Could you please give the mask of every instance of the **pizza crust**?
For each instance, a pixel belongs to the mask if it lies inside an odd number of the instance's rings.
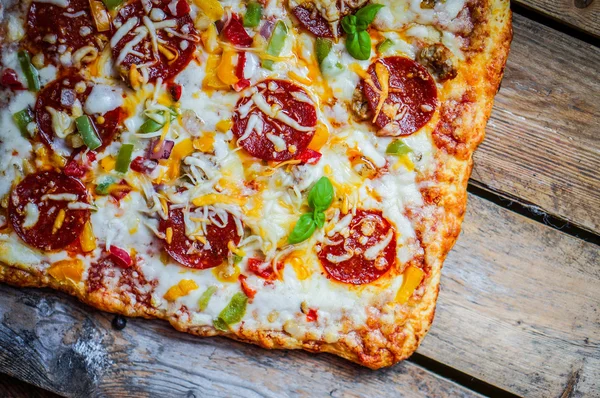
[[[469,61],[461,63],[458,80],[466,83],[466,91],[459,93],[461,98],[467,93],[470,102],[454,111],[454,126],[440,134],[441,139],[436,142],[441,150],[436,151],[437,166],[432,175],[420,176],[421,180],[435,181],[434,187],[422,190],[426,204],[435,208],[432,217],[426,218],[415,215],[411,218],[417,230],[425,254],[422,260],[427,271],[426,281],[421,287],[421,297],[404,316],[402,322],[387,324],[381,321],[380,314],[374,313],[362,329],[347,331],[336,343],[323,340],[297,339],[289,333],[268,330],[252,331],[241,328],[237,334],[221,332],[209,326],[196,327],[181,317],[167,314],[154,308],[139,305],[133,306],[119,299],[98,292],[89,294],[84,286],[56,280],[43,273],[4,264],[0,265],[0,281],[17,287],[49,287],[75,296],[81,301],[101,310],[136,317],[167,319],[177,330],[200,336],[212,336],[221,335],[241,341],[255,344],[268,349],[302,349],[312,352],[325,352],[337,355],[373,369],[389,366],[410,356],[417,348],[431,326],[434,316],[443,262],[458,237],[465,212],[467,200],[466,190],[473,163],[472,154],[483,139],[486,123],[491,113],[494,96],[499,88],[512,37],[511,14],[508,0],[475,0],[470,7],[479,22],[470,38]],[[448,81],[445,85],[452,86],[457,81]]]

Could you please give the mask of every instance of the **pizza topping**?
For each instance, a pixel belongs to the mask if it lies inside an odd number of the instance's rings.
[[[28,107],[14,114],[13,115],[13,120],[19,129],[23,137],[28,138],[35,136],[35,123],[31,123],[34,121],[34,116],[32,110]]]
[[[2,76],[0,78],[0,85],[9,89],[15,91],[25,90],[25,88],[21,82],[15,70],[8,68],[2,72]]]
[[[226,23],[221,32],[224,38],[234,45],[241,47],[251,47],[253,40],[251,36],[247,33],[240,19],[236,14],[232,14],[228,21]]]
[[[335,224],[334,229],[329,232],[327,238],[318,251],[318,257],[330,277],[338,281],[357,285],[370,283],[378,279],[388,271],[395,262],[396,254],[396,244],[395,233],[389,222],[383,217],[380,211],[366,210],[357,210],[355,214],[350,213]]]
[[[252,28],[257,27],[260,23],[262,16],[262,5],[257,2],[253,1],[249,3],[248,2],[246,12],[243,19],[243,23],[244,27]]]
[[[295,225],[293,230],[288,239],[288,243],[295,244],[305,241],[311,237],[317,228],[322,228],[324,224],[325,218],[324,212],[330,207],[334,197],[334,191],[330,180],[326,177],[322,177],[313,187],[310,191],[308,197],[308,204],[312,212],[303,214]]]
[[[198,304],[199,310],[201,311],[205,311],[213,295],[218,289],[216,286],[209,286],[203,293],[200,298]]]
[[[27,20],[27,37],[34,46],[41,49],[48,59],[55,63],[59,62],[67,66],[72,66],[73,62],[72,56],[76,54],[79,56],[79,62],[88,63],[94,60],[102,47],[106,38],[100,37],[95,31],[101,32],[95,27],[106,28],[108,15],[99,15],[97,2],[92,2],[94,8],[90,8],[90,0],[46,0],[42,2],[36,0],[31,4]],[[82,53],[92,53],[96,55],[85,57]],[[97,21],[93,17],[98,17]]]
[[[453,56],[452,52],[447,47],[440,43],[437,43],[423,48],[417,55],[417,61],[427,68],[432,73],[442,82],[453,79],[457,76],[457,70],[452,60]]]
[[[266,55],[273,57],[278,57],[283,49],[286,39],[288,35],[288,27],[284,22],[280,20],[275,25],[268,43],[266,51]],[[262,67],[269,70],[273,70],[274,60],[266,58],[262,62]]]
[[[48,171],[30,175],[14,188],[11,194],[9,202],[9,218],[16,233],[28,244],[39,249],[51,251],[64,248],[78,238],[91,214],[88,209],[69,209],[70,202],[89,203],[86,189],[79,180],[56,172]]]
[[[370,59],[371,53],[371,37],[367,29],[374,20],[379,10],[385,6],[379,4],[370,4],[357,11],[355,15],[348,15],[343,18],[341,23],[343,30],[347,33],[346,42],[346,48],[352,57],[359,60],[366,60]]]
[[[311,3],[307,3],[306,6],[298,6],[292,9],[293,14],[300,22],[303,27],[317,37],[334,38],[335,36],[329,22],[319,13],[317,8]]]
[[[125,113],[120,106],[102,114],[95,114],[93,119],[84,113],[84,105],[88,97],[92,94],[94,86],[85,82],[79,75],[69,74],[47,85],[39,94],[35,107],[35,117],[42,141],[53,147],[56,138],[65,139],[67,144],[73,148],[77,148],[85,144],[91,149],[95,149],[108,145],[120,127]],[[116,106],[119,102],[118,98],[107,101],[100,101],[99,106],[89,104],[88,110],[104,110]],[[98,98],[101,92],[112,90],[106,86],[99,89],[94,96]],[[76,130],[76,126],[80,136],[72,135]],[[118,88],[113,93],[119,93]]]
[[[120,148],[118,154],[115,166],[115,171],[122,173],[126,173],[129,169],[130,164],[132,155],[134,148],[133,144],[123,144]]]
[[[109,246],[109,251],[111,258],[115,264],[122,268],[128,268],[132,266],[133,262],[129,253],[125,250],[113,245]]]
[[[78,283],[81,282],[84,271],[84,267],[83,262],[79,259],[69,259],[65,260],[62,260],[54,263],[49,267],[47,271],[49,275],[56,279],[60,281],[70,281],[74,283]]]
[[[264,160],[283,161],[293,159],[296,154],[306,149],[315,133],[317,118],[315,105],[309,97],[305,90],[293,83],[281,80],[268,80],[259,84],[251,91],[249,95],[239,100],[233,118],[234,125],[232,131],[237,138],[237,142],[252,155]]]
[[[249,299],[251,301],[255,296],[257,292],[255,289],[251,288],[247,281],[247,277],[244,275],[240,274],[238,278],[243,292]]]
[[[242,237],[233,216],[227,211],[220,209],[209,208],[209,206],[200,207],[184,215],[184,210],[170,206],[168,220],[160,220],[159,231],[165,235],[165,248],[171,257],[184,266],[199,269],[215,268],[227,259],[229,251],[228,245],[230,241],[237,245]],[[195,226],[197,221],[200,226]]]
[[[412,296],[416,288],[420,285],[422,281],[425,276],[425,272],[421,269],[411,265],[404,272],[402,285],[396,294],[395,301],[401,304],[405,304]]]
[[[249,258],[247,264],[248,270],[263,279],[270,281],[277,279],[279,272],[284,266],[283,262],[278,262],[277,267],[277,272],[275,269],[272,262],[266,261],[256,258]]]
[[[183,279],[173,286],[165,293],[164,297],[167,301],[172,302],[176,300],[181,297],[187,296],[191,291],[198,289],[198,286],[194,280],[188,279]]]
[[[36,92],[40,90],[39,74],[36,68],[32,65],[30,56],[29,52],[25,51],[18,51],[18,59],[22,70],[26,78],[29,90]]]
[[[213,322],[213,326],[218,330],[226,332],[229,331],[229,326],[240,322],[245,314],[248,300],[248,298],[245,294],[240,292],[241,293],[236,293],[228,304],[221,312],[218,317]]]
[[[381,129],[377,134],[381,136],[400,136],[409,135],[417,131],[430,120],[437,106],[437,89],[431,76],[423,66],[405,57],[389,57],[375,61],[369,68],[367,77],[363,83],[363,92],[368,101],[370,109],[374,116],[371,122]]]
[[[172,78],[185,68],[192,59],[199,38],[188,10],[184,5],[185,1],[173,2],[165,0],[152,3],[148,2],[149,9],[144,9],[144,1],[132,1],[121,8],[114,21],[113,25],[116,29],[110,42],[115,63],[121,74],[135,89],[140,83],[153,82],[160,78],[166,80]],[[168,6],[175,3],[174,9]]]

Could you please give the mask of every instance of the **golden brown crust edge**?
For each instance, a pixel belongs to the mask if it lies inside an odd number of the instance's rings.
[[[437,156],[438,165],[435,175],[438,184],[435,204],[441,208],[431,220],[420,220],[419,231],[425,252],[425,262],[429,268],[429,274],[421,300],[413,308],[401,328],[391,325],[379,325],[360,334],[350,333],[335,343],[320,341],[300,341],[282,332],[265,331],[253,332],[241,330],[239,335],[219,332],[210,327],[193,327],[172,316],[151,308],[132,307],[116,299],[98,294],[90,294],[72,284],[57,281],[41,273],[35,274],[0,263],[0,281],[19,287],[49,287],[75,296],[81,301],[101,310],[131,316],[168,320],[177,330],[201,336],[221,335],[267,348],[302,349],[313,352],[329,352],[373,369],[389,366],[409,357],[417,348],[431,326],[434,316],[443,261],[458,237],[465,212],[467,199],[466,189],[472,166],[472,154],[483,139],[487,121],[491,113],[494,97],[501,81],[512,37],[511,14],[507,0],[480,0],[476,7],[486,21],[472,39],[479,48],[460,72],[473,77],[468,81],[475,92],[475,107],[461,109],[460,119],[461,131],[455,132],[466,149],[460,156],[439,149]],[[435,233],[431,227],[436,226]]]

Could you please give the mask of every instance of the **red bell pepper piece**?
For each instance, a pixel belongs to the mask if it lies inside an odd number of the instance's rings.
[[[257,293],[255,289],[250,288],[246,281],[247,277],[244,275],[240,274],[238,278],[241,284],[241,288],[244,293],[249,299],[253,299]]]
[[[242,47],[251,47],[253,40],[246,31],[238,15],[233,14],[230,20],[225,26],[222,31],[223,36],[234,45]]]
[[[14,91],[19,90],[24,90],[26,89],[23,85],[19,80],[18,76],[15,70],[9,68],[4,70],[0,79],[0,85],[8,88]]]
[[[320,152],[312,150],[313,149],[306,148],[305,150],[299,153],[295,158],[299,160],[303,163],[308,164],[314,164],[318,163],[318,162],[322,156]]]
[[[133,262],[131,257],[128,252],[118,247],[111,245],[109,249],[110,254],[113,261],[120,267],[124,268],[128,268],[132,266]]]

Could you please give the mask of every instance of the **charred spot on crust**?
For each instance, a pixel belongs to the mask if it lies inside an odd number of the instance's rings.
[[[453,79],[457,76],[457,70],[452,59],[453,54],[447,47],[439,43],[437,43],[423,48],[417,55],[417,61],[424,66],[442,82]]]

